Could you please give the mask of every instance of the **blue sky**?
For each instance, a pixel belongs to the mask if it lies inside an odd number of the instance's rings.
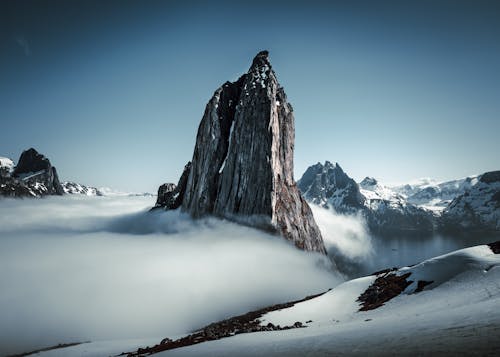
[[[207,102],[216,88],[227,80],[234,80],[248,69],[254,54],[268,48],[273,66],[295,110],[296,128],[295,172],[297,180],[308,165],[325,160],[337,162],[356,180],[368,175],[389,183],[400,183],[424,176],[444,180],[500,169],[500,70],[500,4],[496,1],[303,1],[256,1],[251,2],[153,1],[4,1],[0,3],[0,155],[17,159],[23,149],[34,147],[49,157],[58,170],[62,179],[125,190],[154,191],[162,182],[176,182],[184,165],[192,156],[197,128]]]

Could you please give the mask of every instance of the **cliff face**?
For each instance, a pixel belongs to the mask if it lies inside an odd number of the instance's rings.
[[[300,194],[293,177],[294,124],[293,109],[287,101],[284,90],[279,84],[269,61],[267,51],[263,51],[256,56],[249,71],[233,83],[227,82],[215,92],[208,104],[198,130],[196,143],[188,179],[178,185],[182,200],[182,210],[189,213],[196,218],[209,214],[276,233],[293,242],[298,248],[310,251],[326,252],[320,231],[315,222],[309,206]],[[168,205],[159,205],[171,209]]]
[[[12,171],[0,176],[0,196],[15,197],[39,197],[47,195],[63,195],[64,191],[63,187],[60,183],[56,169],[45,156],[37,152],[35,149],[31,148],[23,152],[20,157],[17,165]]]
[[[13,173],[14,177],[22,179],[25,183],[35,185],[40,182],[46,189],[45,194],[52,195],[63,195],[64,191],[57,174],[56,168],[52,166],[49,160],[43,155],[39,153],[34,149],[30,148],[22,153],[20,157],[17,165]]]

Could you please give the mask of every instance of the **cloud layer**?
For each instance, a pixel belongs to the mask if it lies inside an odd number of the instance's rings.
[[[152,205],[151,198],[117,197],[88,198],[72,196],[32,200],[0,200],[0,313],[0,353],[13,353],[69,341],[118,339],[173,336],[188,332],[205,324],[263,306],[302,297],[336,286],[342,279],[332,271],[328,259],[315,254],[299,251],[283,240],[246,227],[212,219],[194,222],[178,212],[161,212],[147,213],[146,209]]]

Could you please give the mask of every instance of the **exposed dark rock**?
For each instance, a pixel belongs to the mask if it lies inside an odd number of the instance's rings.
[[[160,186],[158,190],[157,202],[153,209],[163,208],[164,209],[176,209],[180,207],[183,201],[186,192],[186,188],[189,175],[192,167],[191,162],[188,162],[185,166],[182,174],[179,180],[178,185],[171,183],[167,183]]]
[[[67,181],[61,183],[62,186],[65,194],[79,194],[89,196],[103,196],[103,193],[98,189],[94,187],[87,186],[74,182]]]
[[[500,171],[491,171],[493,172],[488,172],[481,175],[479,179],[481,182],[488,183],[499,182],[500,180]]]
[[[22,197],[36,197],[36,194],[22,181],[12,177],[0,177],[0,196],[13,198]]]
[[[402,293],[413,281],[406,279],[411,275],[411,271],[402,275],[397,275],[393,273],[386,273],[377,277],[373,284],[369,286],[367,290],[358,297],[357,301],[361,302],[362,305],[359,311],[366,311],[375,309],[381,306],[388,301]]]
[[[254,59],[251,67],[248,72],[233,83],[227,82],[215,92],[207,105],[199,127],[190,171],[185,188],[178,196],[182,201],[182,210],[197,218],[207,215],[212,215],[265,230],[283,236],[301,249],[326,253],[321,234],[307,203],[301,196],[293,177],[294,123],[293,110],[269,63],[267,51],[261,51]],[[156,207],[174,208],[161,203]]]
[[[54,350],[58,349],[62,349],[88,343],[90,343],[90,341],[87,341],[83,342],[62,343],[52,346],[36,350],[31,351],[9,356],[7,357],[22,357],[36,354],[40,354],[40,353]]]
[[[163,351],[179,348],[204,342],[216,340],[232,336],[238,334],[265,331],[269,331],[286,330],[296,328],[305,328],[304,324],[298,321],[290,326],[282,326],[269,323],[262,327],[260,319],[266,313],[273,311],[289,308],[298,303],[316,298],[327,292],[309,296],[303,299],[295,301],[271,306],[211,324],[189,335],[173,341],[168,338],[163,339],[159,344],[151,347],[139,348],[138,351],[119,354],[131,357],[136,357],[149,355]]]
[[[388,273],[395,271],[399,269],[398,267],[391,267],[393,268],[388,268],[375,272],[369,275],[380,275]]]
[[[417,283],[417,287],[414,292],[416,293],[420,292],[424,290],[425,286],[427,286],[433,283],[435,281],[429,281],[419,280]]]
[[[497,242],[490,243],[488,244],[489,248],[493,251],[494,254],[500,254],[500,241],[495,241]]]
[[[38,197],[48,195],[64,195],[64,190],[59,180],[56,168],[52,166],[50,162],[46,157],[38,153],[35,149],[31,148],[22,153],[18,163],[10,177],[3,177],[0,186],[0,194],[4,196],[15,197]]]
[[[307,200],[312,203],[317,204],[343,214],[354,214],[359,213],[364,216],[371,232],[382,234],[396,234],[402,232],[430,232],[434,230],[435,218],[432,213],[407,202],[403,196],[394,192],[388,196],[386,189],[378,183],[376,179],[367,176],[359,185],[343,171],[338,164],[333,165],[327,160],[324,165],[320,163],[309,167],[299,181],[298,186]]]
[[[320,163],[309,167],[297,184],[306,199],[310,202],[328,208],[332,208],[341,213],[352,213],[364,207],[365,198],[360,192],[358,184],[344,172],[338,163],[334,165],[327,160],[324,165]]]
[[[162,184],[158,189],[156,206],[168,207],[171,207],[173,204],[173,195],[174,191],[177,187],[177,185],[173,183],[164,183],[166,184]]]

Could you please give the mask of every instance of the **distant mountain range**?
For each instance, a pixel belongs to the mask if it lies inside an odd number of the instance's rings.
[[[439,183],[432,180],[422,180],[416,183],[390,187],[383,185],[370,176],[358,183],[348,176],[339,165],[327,161],[323,164],[318,163],[308,168],[298,182],[298,187],[308,201],[343,214],[362,214],[366,219],[371,232],[427,231],[449,230],[500,231],[500,171],[489,172],[481,175]]]
[[[56,168],[51,163],[49,159],[32,148],[21,153],[17,166],[12,159],[0,157],[0,197],[32,197],[36,198],[50,195],[79,194],[89,196],[143,196],[152,197],[155,195],[148,193],[126,193],[117,191],[107,188],[97,188],[69,181],[60,182]]]

